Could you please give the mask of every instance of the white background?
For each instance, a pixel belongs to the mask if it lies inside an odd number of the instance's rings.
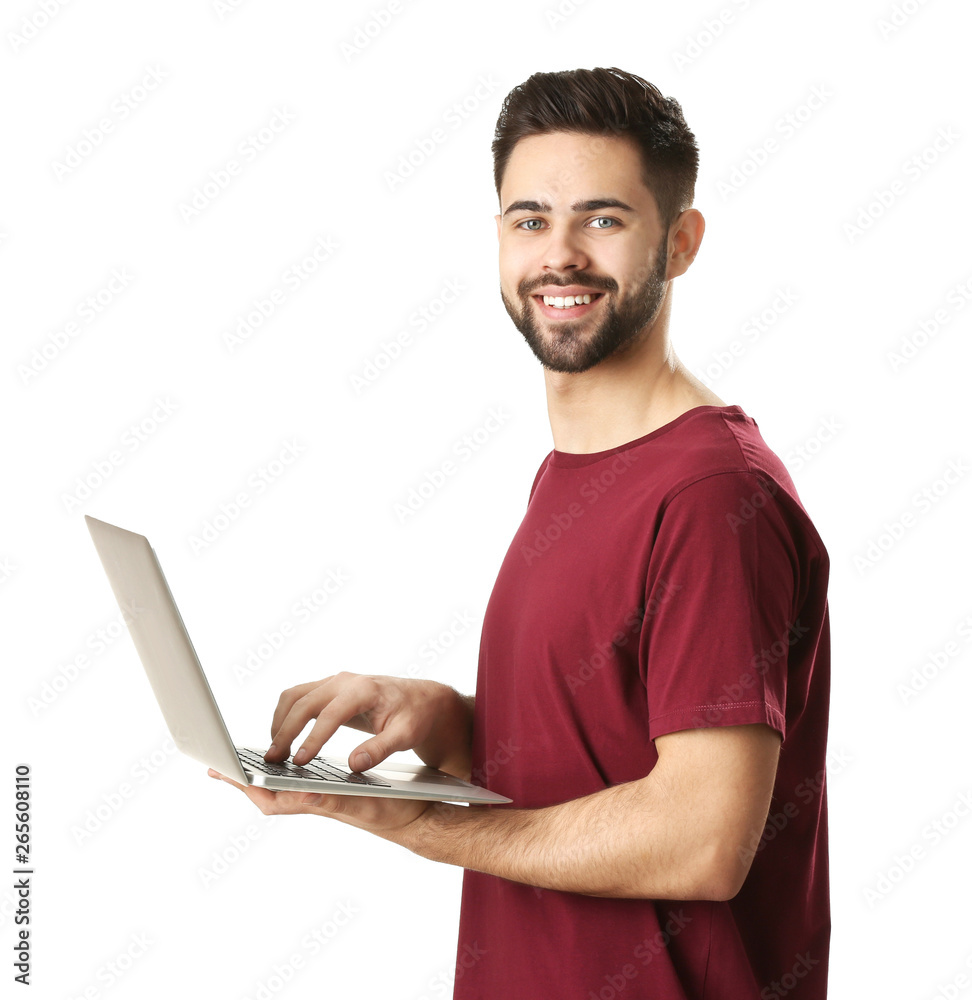
[[[833,928],[831,996],[933,997],[944,983],[972,997],[967,905],[972,853],[969,759],[969,347],[969,9],[959,1],[652,4],[588,0],[556,22],[553,2],[406,2],[375,32],[375,4],[139,2],[5,3],[0,28],[3,156],[0,256],[3,320],[3,762],[0,777],[12,791],[16,762],[34,769],[34,995],[136,997],[426,997],[450,995],[462,873],[332,820],[292,816],[271,821],[193,760],[166,751],[167,734],[87,533],[85,512],[150,536],[235,739],[262,745],[281,689],[342,670],[431,677],[472,693],[482,612],[541,459],[552,446],[539,367],[499,302],[490,140],[503,95],[535,71],[616,65],[642,75],[679,100],[702,149],[696,204],[708,221],[700,257],[675,285],[672,338],[679,356],[728,403],[740,403],[787,466],[831,556],[832,674],[830,817]],[[334,569],[349,581],[246,681],[233,671]],[[415,514],[403,521],[394,510],[494,411],[506,419]],[[213,542],[195,552],[190,540],[244,489],[252,502]],[[277,287],[288,293],[233,351],[223,337]],[[361,392],[351,382],[405,329],[413,339]],[[246,484],[292,441],[302,453],[261,494]],[[323,239],[337,248],[293,289],[282,277]],[[399,184],[388,175],[438,127],[445,139]],[[232,158],[243,168],[190,216],[182,210]],[[784,290],[794,301],[753,341],[741,331]],[[463,613],[475,619],[433,663],[421,651]],[[0,888],[4,954],[10,959],[13,893]],[[11,791],[7,791],[3,862],[13,868]],[[365,737],[342,729],[327,750],[345,754]],[[245,160],[239,146],[273,125],[264,149]],[[297,953],[305,963],[284,986],[272,976]],[[422,306],[439,314],[421,333],[408,322]],[[445,309],[435,303],[449,280],[463,290]],[[316,955],[300,942],[320,927],[326,944]],[[92,147],[84,137],[106,117],[111,126]],[[137,89],[151,71],[163,79],[150,92]],[[730,14],[715,37],[705,23]],[[355,913],[334,932],[343,903]],[[78,477],[96,484],[79,499]],[[102,292],[97,315],[83,303]]]

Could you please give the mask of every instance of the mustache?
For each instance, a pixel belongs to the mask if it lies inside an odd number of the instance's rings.
[[[521,282],[518,291],[521,296],[530,296],[537,288],[548,286],[567,287],[573,285],[580,285],[600,291],[617,291],[617,283],[612,279],[578,273],[563,279],[550,277],[537,279],[531,282]]]

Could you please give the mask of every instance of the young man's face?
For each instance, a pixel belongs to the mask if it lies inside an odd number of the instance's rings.
[[[667,232],[662,228],[654,198],[642,180],[643,166],[638,148],[627,139],[559,132],[520,139],[512,152],[501,185],[501,215],[497,215],[501,295],[508,313],[541,363],[553,371],[575,373],[589,369],[635,339],[656,317],[667,289]],[[544,297],[590,296],[591,301],[562,308],[544,303]]]

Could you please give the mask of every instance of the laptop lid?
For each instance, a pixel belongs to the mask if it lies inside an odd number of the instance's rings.
[[[172,737],[181,752],[244,784],[249,783],[154,551],[146,537],[86,515],[85,520],[103,566]]]

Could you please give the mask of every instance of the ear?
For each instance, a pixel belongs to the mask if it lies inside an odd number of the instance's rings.
[[[499,241],[501,234],[501,230],[502,216],[498,214],[493,218],[495,218],[497,229],[497,237]]]
[[[702,242],[705,226],[705,219],[697,209],[686,209],[678,218],[673,228],[672,239],[673,246],[669,266],[669,279],[686,272],[694,260]]]

